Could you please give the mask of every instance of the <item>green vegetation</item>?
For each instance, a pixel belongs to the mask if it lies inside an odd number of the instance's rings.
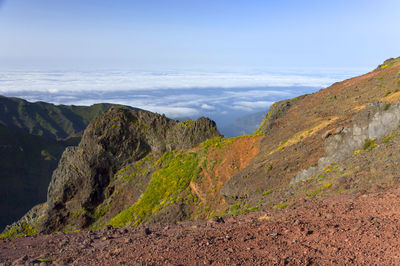
[[[53,259],[41,258],[37,258],[39,259],[35,259],[41,262],[52,262],[56,260]]]
[[[400,58],[396,58],[394,59],[390,59],[385,61],[384,64],[380,65],[380,69],[385,69],[389,67],[390,67],[395,64],[395,63],[400,61]]]
[[[190,153],[184,154],[175,152],[165,153],[162,159],[162,168],[154,173],[147,189],[138,202],[111,219],[110,224],[117,227],[120,226],[125,226],[131,223],[138,224],[146,220],[148,216],[164,207],[174,203],[178,198],[178,197],[188,186],[190,181],[194,180],[200,173],[199,160],[196,153]]]
[[[208,149],[210,147],[217,148],[221,148],[223,145],[225,138],[221,136],[216,136],[216,137],[209,139],[205,141],[201,144],[204,149]]]
[[[154,157],[150,152],[149,154],[145,156],[145,157],[138,161],[133,164],[129,165],[126,167],[119,170],[114,176],[114,180],[120,178],[121,178],[125,181],[127,181],[138,176],[142,176],[150,173],[152,169],[150,168],[148,164],[153,162],[154,161]]]
[[[214,137],[205,141],[201,144],[202,148],[207,149],[211,147],[214,148],[222,148],[233,144],[235,141],[236,140],[241,138],[252,137],[260,136],[260,134],[250,134],[252,135],[247,135],[239,136],[232,138],[227,138],[220,136]]]
[[[273,208],[278,209],[283,209],[289,206],[289,204],[285,202],[283,203],[281,203],[273,206]]]
[[[378,145],[375,143],[376,139],[365,139],[364,143],[362,147],[363,150],[366,150],[370,151],[376,147]]]
[[[249,207],[248,204],[245,204],[244,208],[241,211],[240,209],[240,214],[246,214],[244,213],[254,212],[259,210],[259,207],[257,206]]]
[[[313,191],[312,192],[307,194],[307,197],[313,197],[321,192],[322,192],[322,187],[319,188]]]
[[[271,189],[269,190],[268,190],[262,193],[262,196],[266,196],[272,193],[274,191]]]
[[[385,97],[391,94],[391,91],[387,91],[384,96]]]
[[[193,127],[195,122],[192,120],[187,120],[185,121],[179,123],[179,124],[184,126],[188,128],[192,128]]]
[[[242,202],[240,201],[236,202],[235,204],[231,205],[230,210],[231,213],[235,215],[237,215],[239,212],[240,206],[241,208]]]
[[[285,145],[287,141],[288,140],[284,141],[281,142],[279,148],[278,146],[278,150],[284,150],[285,149]]]
[[[0,96],[0,105],[5,107],[0,110],[0,122],[7,127],[14,130],[18,130],[30,134],[50,137],[54,139],[59,138],[66,138],[73,134],[84,130],[90,121],[104,112],[114,106],[118,106],[122,107],[122,105],[108,104],[96,104],[88,107],[86,106],[74,106],[58,105],[42,102],[31,103],[19,98],[11,98]]]
[[[7,231],[3,233],[0,234],[0,239],[10,238],[27,235],[29,236],[36,235],[37,233],[36,222],[38,221],[35,221],[35,225],[29,224],[25,222],[20,226],[18,227],[13,227]]]
[[[388,143],[389,141],[395,137],[397,136],[395,135],[391,135],[387,137],[383,140],[384,143]]]
[[[386,103],[384,107],[384,111],[386,111],[390,108],[391,104],[390,103]]]
[[[346,190],[342,188],[340,189],[339,189],[335,192],[338,194],[339,194],[345,191]]]

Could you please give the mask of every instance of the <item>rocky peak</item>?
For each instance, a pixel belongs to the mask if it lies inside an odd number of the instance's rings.
[[[195,121],[190,120],[183,122],[169,119],[163,115],[140,110],[130,110],[122,108],[112,108],[101,116],[93,120],[84,132],[81,142],[77,147],[68,147],[63,154],[58,167],[54,172],[48,190],[47,202],[48,206],[47,213],[39,224],[39,230],[49,232],[62,229],[71,213],[81,210],[92,210],[104,200],[104,192],[116,172],[124,166],[139,160],[151,153],[160,155],[167,151],[175,149],[186,149],[191,148],[209,138],[220,135],[214,121],[203,117]],[[82,227],[90,223],[90,221],[83,221]]]

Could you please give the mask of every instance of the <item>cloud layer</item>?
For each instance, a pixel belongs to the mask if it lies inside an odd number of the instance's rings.
[[[89,105],[100,102],[117,103],[165,114],[171,118],[207,116],[215,120],[220,124],[230,123],[239,116],[254,112],[266,111],[273,102],[307,93],[313,92],[332,83],[347,77],[338,78],[338,76],[328,74],[312,76],[301,74],[238,73],[176,72],[101,71],[80,72],[74,71],[7,71],[0,73],[0,94],[24,98],[29,101],[43,101],[60,104]]]
[[[155,72],[133,71],[36,71],[4,71],[0,73],[0,93],[5,93],[23,91],[32,91],[54,93],[78,92],[87,91],[99,91],[103,92],[118,91],[142,91],[168,89],[218,88],[242,88],[289,87],[293,86],[314,87],[325,87],[338,80],[336,76],[326,74],[313,76],[297,74],[275,74],[259,72],[255,73],[233,73],[183,72]]]

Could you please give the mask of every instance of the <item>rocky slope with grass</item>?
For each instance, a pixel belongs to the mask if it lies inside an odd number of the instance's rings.
[[[261,141],[259,153],[255,156],[250,165],[232,177],[222,189],[222,195],[230,202],[245,202],[250,205],[267,206],[271,207],[283,203],[288,204],[293,195],[277,192],[277,196],[271,196],[271,191],[279,191],[287,189],[302,180],[318,175],[331,164],[339,164],[354,155],[355,151],[362,150],[364,144],[378,138],[383,138],[398,126],[399,109],[397,103],[400,99],[400,58],[388,60],[373,71],[364,75],[336,83],[329,87],[312,94],[300,98],[289,100],[290,104],[285,101],[276,104],[272,107],[260,129],[264,133],[264,137]]]
[[[41,102],[32,103],[18,98],[0,97],[0,181],[2,185],[0,189],[0,228],[1,232],[6,225],[14,222],[35,205],[46,200],[47,189],[52,175],[65,148],[69,146],[78,144],[82,133],[89,121],[111,107],[113,104],[99,104],[91,106],[75,106],[57,105]]]
[[[91,123],[78,147],[67,150],[54,174],[49,190],[47,203],[36,208],[3,237],[40,232],[77,231],[88,228],[102,231],[76,232],[66,236],[68,243],[82,242],[81,252],[50,235],[47,240],[53,251],[39,255],[40,249],[20,260],[54,257],[62,247],[70,251],[59,261],[98,263],[98,258],[111,263],[123,262],[188,264],[194,261],[211,263],[322,263],[397,264],[398,239],[392,236],[397,235],[398,211],[395,203],[399,196],[398,159],[397,153],[400,143],[400,58],[387,60],[370,73],[340,82],[315,93],[276,103],[271,107],[259,129],[252,135],[227,139],[220,136],[212,122],[206,119],[198,125],[199,121],[176,122],[157,115],[147,120],[134,111],[113,109]],[[12,253],[10,243],[24,245],[24,240],[3,241],[4,247]],[[10,255],[7,261],[18,258]],[[178,223],[186,220],[198,221]],[[235,217],[249,212],[246,216]]]
[[[50,233],[63,230],[70,231],[104,224],[104,218],[123,210],[123,208],[133,204],[137,201],[150,181],[152,173],[157,169],[157,159],[166,161],[172,159],[178,160],[177,150],[186,150],[209,138],[220,135],[214,122],[206,118],[200,118],[196,121],[191,120],[183,122],[171,120],[162,115],[140,110],[131,110],[124,108],[113,108],[92,121],[84,132],[81,142],[75,147],[68,147],[64,152],[57,168],[54,172],[48,190],[47,200],[43,208],[38,208],[36,215],[31,213],[9,228],[9,232],[24,230],[31,227],[33,231]],[[195,163],[195,158],[186,154],[181,155],[183,162],[178,161],[179,165]],[[169,193],[175,194],[182,184],[171,185]],[[197,173],[194,166],[187,169],[188,173],[184,172],[183,175]],[[186,183],[185,176],[180,176],[176,182]],[[119,196],[121,189],[123,193],[123,201]],[[174,174],[179,174],[179,169],[175,169]],[[160,186],[165,184],[159,184],[156,189]],[[161,161],[158,164],[165,163]]]

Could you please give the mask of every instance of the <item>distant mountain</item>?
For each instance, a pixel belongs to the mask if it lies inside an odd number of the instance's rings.
[[[67,146],[73,146],[79,144],[81,134],[91,120],[116,104],[98,104],[90,106],[75,106],[57,105],[41,102],[32,103],[18,98],[11,98],[0,96],[0,180],[1,184],[0,191],[0,230],[20,217],[33,206],[46,200],[47,189],[52,173],[57,166],[62,153]]]
[[[264,118],[265,114],[265,112],[259,112],[257,113],[249,114],[238,118],[232,123],[221,127],[220,131],[224,134],[225,137],[232,137],[244,135],[251,134],[259,127]]]
[[[22,99],[0,96],[0,123],[11,130],[28,133],[33,135],[49,137],[55,139],[62,139],[83,131],[91,120],[113,106],[122,106],[120,105],[103,103],[90,106],[58,105],[42,102],[38,102],[32,103]]]

